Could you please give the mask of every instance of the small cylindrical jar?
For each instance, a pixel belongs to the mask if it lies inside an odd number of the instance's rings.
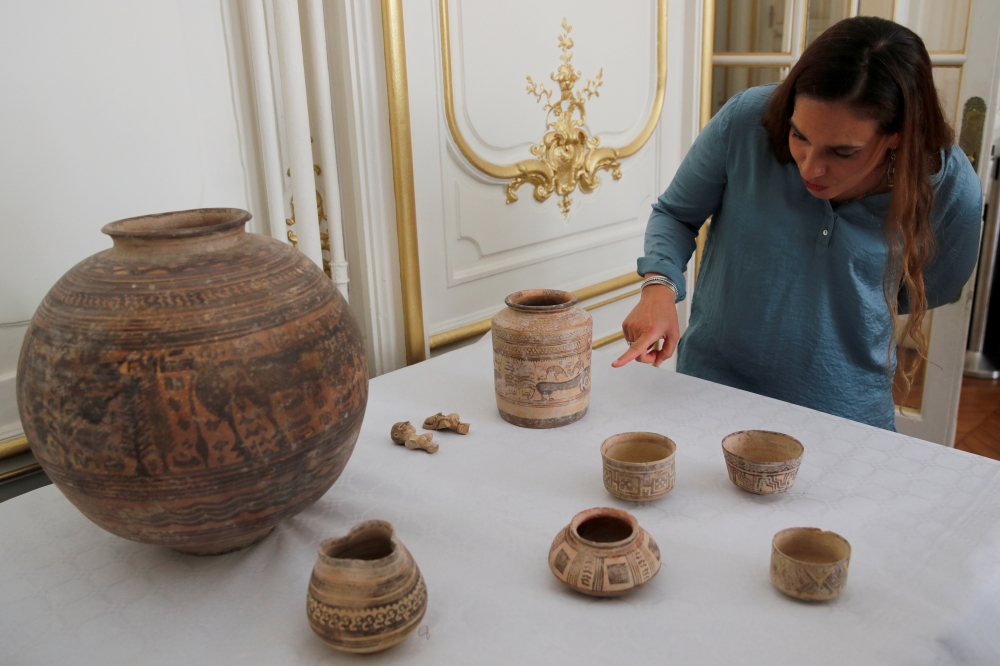
[[[391,523],[378,520],[360,522],[344,537],[328,539],[320,545],[318,558],[311,576],[307,598],[307,612],[311,627],[327,644],[339,650],[357,653],[372,653],[394,646],[416,629],[423,617],[427,606],[427,590],[422,576],[410,553],[395,536]]]
[[[517,292],[504,299],[507,307],[492,318],[495,387],[498,409],[503,419],[515,425],[531,428],[549,428],[563,426],[581,419],[588,409],[591,382],[592,319],[589,313],[577,306],[577,298],[569,292],[537,289]]]
[[[773,537],[770,570],[771,580],[780,591],[795,598],[813,601],[824,601],[838,597],[846,587],[851,551],[850,543],[839,534],[810,527],[798,527],[781,530]]]
[[[659,548],[653,539],[628,512],[613,508],[603,507],[582,511],[555,537],[549,552],[549,566],[555,576],[572,589],[588,595],[606,597],[623,595],[648,583],[659,571],[661,560]]]

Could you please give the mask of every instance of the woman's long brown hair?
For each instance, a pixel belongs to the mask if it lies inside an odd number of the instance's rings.
[[[954,132],[945,120],[934,84],[930,59],[922,40],[914,32],[894,22],[874,17],[859,17],[842,20],[821,34],[806,50],[773,95],[763,120],[775,156],[782,165],[792,161],[789,145],[790,122],[797,95],[845,103],[861,117],[876,120],[881,135],[899,134],[891,204],[882,228],[889,255],[883,281],[883,291],[895,331],[899,326],[899,313],[909,312],[909,318],[901,332],[903,339],[908,336],[916,343],[919,359],[903,370],[907,392],[920,358],[926,359],[928,342],[920,327],[928,308],[922,272],[934,256],[936,242],[930,218],[934,199],[930,178],[940,166],[939,154],[954,142]],[[896,341],[894,336],[886,353],[888,371]]]

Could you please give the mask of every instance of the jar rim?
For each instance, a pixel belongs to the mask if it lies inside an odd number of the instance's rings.
[[[569,529],[574,538],[593,547],[604,549],[618,549],[637,539],[639,531],[638,521],[628,512],[613,507],[599,507],[579,512],[571,521]],[[602,519],[625,523],[631,529],[631,533],[621,539],[613,541],[598,541],[586,538],[579,533],[579,527],[585,523],[598,519]]]
[[[169,212],[122,219],[104,225],[101,232],[115,239],[146,239],[150,240],[201,237],[215,234],[239,227],[243,227],[253,216],[248,211],[236,208],[204,208]]]
[[[512,293],[505,298],[505,305],[518,310],[534,312],[550,312],[568,309],[576,305],[578,301],[577,297],[570,292],[551,289],[529,289]]]
[[[329,538],[319,545],[319,555],[329,563],[340,563],[348,565],[377,566],[397,556],[398,544],[392,525],[384,520],[369,520],[356,524],[345,536]]]

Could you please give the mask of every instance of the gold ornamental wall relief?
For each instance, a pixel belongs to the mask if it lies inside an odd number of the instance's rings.
[[[571,194],[578,186],[583,193],[592,192],[601,182],[596,172],[608,169],[616,181],[622,177],[616,148],[599,147],[600,139],[589,135],[586,129],[586,103],[594,97],[599,97],[603,74],[603,67],[593,80],[587,79],[580,90],[576,90],[576,84],[582,74],[572,66],[572,49],[574,44],[570,34],[572,30],[564,18],[562,24],[564,32],[559,37],[560,59],[562,63],[556,72],[550,73],[550,78],[559,84],[559,98],[553,103],[553,92],[542,83],[536,83],[528,74],[528,93],[536,96],[546,112],[546,125],[548,130],[540,143],[532,146],[529,151],[539,159],[540,165],[533,161],[517,163],[520,173],[507,186],[507,203],[518,201],[516,191],[523,183],[532,183],[534,187],[534,198],[540,202],[546,201],[553,192],[562,197],[559,205],[565,218],[572,204]]]
[[[582,193],[591,193],[600,185],[599,171],[608,171],[616,181],[622,177],[619,160],[635,154],[648,140],[655,129],[662,111],[666,79],[666,0],[657,0],[657,85],[651,113],[639,135],[628,145],[618,148],[600,146],[600,137],[590,135],[586,128],[586,104],[599,95],[599,89],[603,82],[603,69],[592,79],[585,79],[581,87],[577,85],[583,74],[572,65],[574,43],[570,35],[572,28],[564,19],[562,23],[563,32],[558,39],[560,66],[549,76],[558,86],[558,90],[551,90],[528,75],[527,93],[535,96],[546,113],[546,130],[541,140],[529,149],[536,159],[527,159],[512,165],[496,165],[485,160],[475,153],[464,138],[456,122],[451,67],[448,0],[439,0],[441,28],[442,58],[446,118],[452,137],[463,156],[477,169],[488,176],[509,181],[506,188],[506,203],[518,201],[517,189],[527,183],[534,187],[533,196],[540,203],[546,201],[553,193],[560,197],[559,206],[566,218],[573,202],[570,196],[578,187]]]

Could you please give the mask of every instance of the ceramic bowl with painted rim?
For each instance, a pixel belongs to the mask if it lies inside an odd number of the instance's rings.
[[[835,598],[841,594],[846,587],[851,551],[851,547],[848,541],[836,533],[811,527],[797,527],[780,530],[773,538],[770,568],[770,577],[775,586],[784,594],[800,599],[812,601],[823,601]]]
[[[754,494],[765,495],[785,492],[791,488],[795,480],[803,456],[804,446],[798,440],[782,433],[759,430],[747,430],[733,433],[722,439],[722,447],[730,479],[738,487]]]
[[[658,499],[668,494],[673,489],[675,481],[675,462],[676,444],[665,436],[648,432],[629,432],[615,435],[605,440],[601,447],[604,486],[611,494],[621,499],[632,501],[646,501]]]

